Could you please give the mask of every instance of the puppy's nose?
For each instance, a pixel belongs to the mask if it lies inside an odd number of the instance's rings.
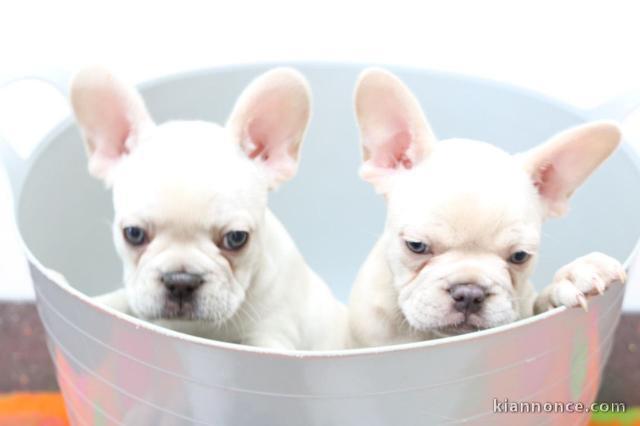
[[[161,281],[165,286],[169,292],[170,297],[183,300],[191,297],[196,289],[204,282],[203,277],[199,274],[184,272],[170,272],[162,274]]]
[[[485,290],[477,284],[468,284],[456,284],[450,288],[450,293],[454,303],[454,307],[457,311],[465,313],[477,313],[481,308],[486,296]]]

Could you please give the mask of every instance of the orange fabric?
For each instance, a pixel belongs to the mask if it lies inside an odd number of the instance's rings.
[[[60,394],[56,393],[37,393],[35,394],[12,394],[4,396],[0,396],[0,426],[69,426],[63,400]]]
[[[59,393],[45,393],[23,394],[16,393],[4,396],[0,395],[0,426],[69,426],[63,399]],[[591,420],[589,426],[640,426],[640,419],[634,414],[640,414],[637,410],[635,413],[629,413],[620,420],[614,418],[600,419],[596,418]]]

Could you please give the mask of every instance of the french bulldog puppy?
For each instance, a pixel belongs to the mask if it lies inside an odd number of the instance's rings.
[[[273,69],[254,80],[240,96],[225,126],[201,121],[171,121],[161,124],[154,123],[138,93],[106,70],[96,67],[82,70],[73,80],[71,92],[72,105],[88,151],[90,173],[112,187],[114,209],[113,240],[124,265],[124,289],[98,298],[102,302],[139,318],[157,322],[170,328],[213,339],[279,349],[319,350],[343,347],[347,332],[347,309],[335,299],[327,286],[308,266],[285,229],[267,207],[267,192],[295,175],[297,169],[300,149],[310,115],[310,91],[305,79],[296,71],[286,68]]]
[[[563,215],[570,195],[616,148],[622,135],[614,124],[598,122],[567,130],[527,152],[513,156],[488,143],[459,139],[437,141],[415,97],[398,78],[381,69],[368,69],[359,77],[355,93],[355,107],[362,140],[363,162],[359,174],[385,196],[388,210],[385,229],[357,276],[350,300],[350,326],[356,346],[374,346],[418,341],[494,327],[558,306],[586,306],[585,295],[602,292],[615,281],[625,281],[623,268],[616,260],[599,253],[592,253],[562,268],[550,286],[538,297],[529,281],[538,251],[542,223],[546,218]]]

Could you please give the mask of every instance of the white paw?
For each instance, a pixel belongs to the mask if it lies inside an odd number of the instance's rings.
[[[561,268],[554,277],[552,285],[551,302],[554,306],[581,307],[587,311],[587,301],[586,296],[598,294],[603,294],[608,287],[615,282],[625,283],[626,279],[626,274],[620,262],[602,253],[594,252],[575,260]]]

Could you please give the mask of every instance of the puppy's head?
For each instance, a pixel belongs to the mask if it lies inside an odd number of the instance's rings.
[[[565,131],[531,151],[513,156],[484,142],[456,139],[437,142],[416,99],[397,77],[382,70],[372,69],[361,74],[355,93],[356,113],[362,137],[363,163],[359,174],[385,196],[389,208],[382,243],[392,275],[399,307],[408,324],[417,331],[448,335],[492,327],[513,321],[519,317],[519,293],[531,273],[538,250],[542,222],[546,217],[564,214],[570,195],[617,146],[620,136],[618,128],[610,123],[595,123]]]
[[[199,319],[222,322],[232,317],[240,308],[254,276],[259,272],[264,246],[264,221],[268,190],[295,175],[300,147],[310,114],[310,96],[307,84],[301,75],[289,68],[272,70],[253,81],[240,97],[225,127],[206,122],[176,121],[158,125],[153,122],[139,94],[103,69],[92,68],[80,72],[73,81],[71,95],[73,109],[83,133],[89,157],[89,171],[113,188],[115,215],[113,234],[116,248],[124,263],[125,279],[129,302],[136,315],[146,319],[169,318]]]

